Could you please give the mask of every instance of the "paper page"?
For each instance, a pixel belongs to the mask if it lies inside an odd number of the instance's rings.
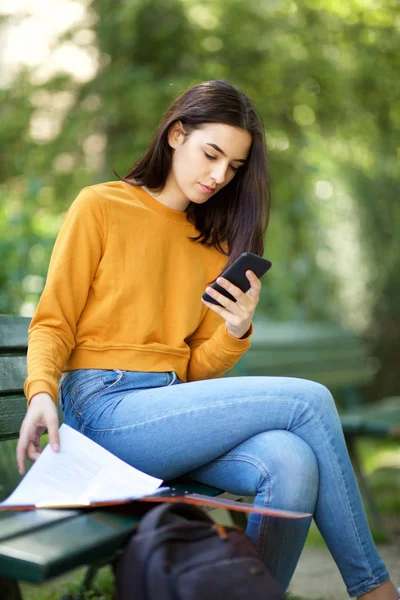
[[[92,502],[120,500],[136,498],[154,493],[163,481],[137,470],[121,460],[88,438],[63,423],[60,428],[60,451],[56,454],[48,444],[39,458],[33,465],[16,489],[0,506],[25,505],[45,506],[76,505],[88,505]]]

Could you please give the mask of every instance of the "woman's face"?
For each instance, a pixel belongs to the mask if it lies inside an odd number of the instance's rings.
[[[230,182],[246,161],[251,147],[252,139],[251,135],[248,131],[225,124],[205,124],[202,128],[194,130],[189,134],[185,134],[184,128],[180,123],[176,123],[169,132],[169,143],[173,150],[172,167],[166,185],[170,190],[175,192],[182,202],[187,204],[181,209],[184,210],[190,201],[199,204],[204,203]]]

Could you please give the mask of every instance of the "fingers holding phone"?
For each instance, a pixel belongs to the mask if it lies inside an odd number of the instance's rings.
[[[258,303],[262,285],[260,280],[254,272],[250,270],[247,270],[245,274],[250,283],[250,287],[248,291],[244,293],[246,294],[245,295],[249,296],[252,298],[256,298]]]
[[[246,275],[247,270],[253,272],[258,279],[262,277],[272,266],[270,261],[259,256],[248,252],[244,252],[237,258],[231,266],[222,273],[221,277],[234,285],[243,292],[247,292],[251,287],[250,279]],[[219,284],[217,279],[211,286],[211,287],[235,303],[236,298],[227,290]],[[219,303],[215,296],[206,292],[203,295],[203,299],[212,304]]]
[[[222,276],[218,277],[216,281],[219,287],[210,286],[206,288],[206,295],[210,296],[215,302],[211,302],[207,299],[208,304],[218,304],[222,307],[228,308],[234,313],[239,311],[239,305],[248,306],[252,304],[252,300],[258,301],[261,288],[261,283],[257,276],[251,271],[249,270],[244,273],[249,282],[250,286],[248,290],[244,292],[237,286]],[[205,294],[202,299],[205,300]]]
[[[244,273],[250,287],[246,286],[247,291],[245,292],[226,278],[221,276],[216,281],[217,285],[207,287],[206,292],[203,296],[202,301],[209,308],[226,320],[226,327],[230,334],[237,338],[241,338],[246,334],[250,327],[252,319],[260,297],[261,282],[252,270],[246,270]],[[209,297],[211,301],[204,299]]]

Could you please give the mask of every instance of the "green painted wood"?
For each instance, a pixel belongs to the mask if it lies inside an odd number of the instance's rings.
[[[400,397],[392,397],[365,407],[361,407],[356,411],[348,411],[341,414],[341,421],[345,435],[387,436],[400,437]]]
[[[31,533],[38,530],[64,521],[68,519],[75,518],[80,514],[80,511],[74,510],[57,510],[42,509],[23,512],[17,511],[0,511],[0,542],[22,534],[25,535],[29,532]]]
[[[349,358],[360,361],[364,360],[367,355],[365,348],[361,345],[357,346],[353,346],[331,347],[328,343],[323,347],[318,348],[304,344],[300,345],[293,344],[290,348],[274,347],[270,347],[267,343],[263,346],[251,346],[250,350],[242,357],[251,356],[255,358],[259,358],[263,357],[266,362],[271,364],[290,363],[322,361],[330,361],[345,362]]]
[[[251,339],[251,344],[257,346],[259,345],[271,347],[289,347],[306,344],[308,346],[324,346],[329,344],[331,346],[358,345],[361,343],[359,337],[352,331],[343,328],[335,324],[300,322],[275,322],[269,321],[263,318],[256,318],[254,322],[254,332]]]
[[[283,366],[277,365],[273,367],[263,364],[252,363],[248,362],[242,369],[237,365],[227,373],[227,376],[241,376],[245,375],[256,376],[272,376],[297,377],[318,382],[333,390],[345,386],[354,386],[365,385],[370,381],[372,376],[370,368],[367,365],[363,367],[359,365],[352,367],[351,364],[342,365],[340,369],[331,364],[309,365],[301,365]]]
[[[299,370],[303,369],[309,371],[313,370],[332,371],[330,372],[345,370],[350,366],[352,370],[358,369],[363,372],[367,373],[371,376],[375,373],[377,367],[374,361],[369,361],[366,355],[355,355],[348,352],[341,354],[323,354],[313,356],[305,350],[301,355],[289,354],[274,353],[274,354],[251,352],[251,348],[243,357],[240,361],[244,368],[253,369],[263,369],[270,371],[277,369]]]
[[[356,334],[336,325],[317,323],[274,323],[259,318],[255,323],[250,349],[227,375],[229,376],[257,375],[288,376],[314,380],[334,389],[346,386],[359,386],[369,383],[379,367],[378,362],[369,356],[365,346]]]
[[[26,413],[26,397],[22,394],[0,397],[0,441],[8,439],[12,439],[18,437],[18,433],[23,419]]]
[[[390,426],[379,421],[375,422],[370,422],[366,421],[362,418],[355,416],[341,416],[341,422],[345,436],[361,436],[388,437],[390,429]]]
[[[69,570],[112,555],[117,550],[126,542],[139,521],[140,517],[136,516],[128,517],[101,511],[81,512],[77,517],[69,519],[65,522],[56,523],[0,542],[0,575],[27,582],[43,582],[50,578],[64,573]]]
[[[4,440],[15,439],[18,437],[21,423],[26,413],[26,397],[22,394],[0,397],[0,442]],[[57,406],[60,425],[63,421],[63,415],[60,407]]]
[[[19,356],[11,355],[0,355],[0,394],[16,392],[17,391],[22,391],[27,372],[26,361],[26,355]]]
[[[359,343],[347,343],[345,338],[339,343],[328,338],[321,343],[315,344],[312,339],[299,342],[295,338],[287,344],[272,343],[271,340],[266,340],[262,343],[255,343],[251,338],[251,351],[256,355],[266,353],[272,358],[275,356],[280,356],[285,357],[294,355],[298,361],[305,352],[305,357],[312,359],[321,355],[329,359],[331,357],[339,357],[344,353],[351,356],[367,356],[368,352],[365,346]]]
[[[15,437],[19,430],[20,425],[26,413],[26,398],[22,393],[13,395],[0,397],[0,440],[11,439]]]
[[[3,315],[0,315],[0,349],[6,349],[27,348],[27,333],[30,321],[30,318],[20,317],[15,317]]]
[[[26,512],[0,512],[0,575],[6,575],[11,578],[29,582],[43,582],[70,569],[110,556],[123,545],[137,525],[140,519],[139,515],[126,516],[114,514],[110,511],[50,510],[42,510]],[[214,497],[223,494],[223,490],[192,481],[186,481],[182,478],[171,483],[175,492],[188,492],[208,495]]]
[[[184,477],[173,481],[165,482],[165,485],[171,487],[172,492],[183,493],[188,492],[192,493],[201,494],[213,497],[219,496],[225,491],[218,488],[194,481],[186,479]]]

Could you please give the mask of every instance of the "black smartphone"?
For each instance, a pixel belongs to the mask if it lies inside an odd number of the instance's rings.
[[[272,264],[270,261],[252,253],[248,252],[245,252],[240,255],[228,269],[221,274],[221,277],[223,277],[238,287],[244,292],[248,291],[250,284],[245,274],[247,270],[251,270],[260,278],[271,268]],[[211,287],[226,297],[235,302],[237,301],[231,294],[215,282],[211,286]],[[205,292],[202,296],[204,300],[214,304],[220,305],[220,303]]]

